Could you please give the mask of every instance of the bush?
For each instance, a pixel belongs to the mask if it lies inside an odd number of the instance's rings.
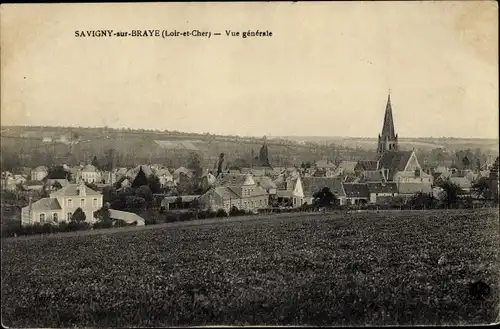
[[[218,211],[217,209],[216,216],[218,218],[226,217],[228,216],[227,212],[223,209],[219,209]]]
[[[104,220],[106,221],[98,221],[93,224],[93,228],[96,229],[112,228],[113,226],[113,221],[109,220]]]
[[[190,212],[185,212],[187,213],[181,213],[179,216],[178,220],[181,221],[188,221],[194,219],[195,217],[194,213]]]
[[[179,216],[175,214],[169,213],[167,214],[166,214],[165,218],[165,222],[174,222],[179,221]]]

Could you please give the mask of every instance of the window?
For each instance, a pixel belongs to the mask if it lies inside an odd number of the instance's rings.
[[[72,214],[73,213],[69,212],[67,214],[67,220],[70,221],[72,216]]]
[[[93,201],[93,207],[97,207],[98,206],[98,202],[97,198],[94,198]]]
[[[85,206],[85,199],[81,199],[80,204],[80,206],[83,206],[81,207]]]
[[[40,223],[45,223],[45,214],[41,213],[43,214],[40,214],[39,219],[40,219]]]
[[[59,214],[55,213],[53,215],[53,221],[57,223],[58,221],[58,215]]]
[[[68,207],[73,207],[73,203],[72,199],[68,199],[67,201],[68,203]]]

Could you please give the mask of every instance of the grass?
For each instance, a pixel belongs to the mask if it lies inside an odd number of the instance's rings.
[[[110,234],[18,240],[10,239],[2,242],[2,320],[5,327],[96,326],[152,326],[222,324],[315,325],[358,325],[473,324],[494,322],[498,314],[499,231],[498,214],[487,210],[415,211],[321,215],[218,223],[197,226],[183,225]],[[485,300],[474,300],[469,294],[468,283],[480,279],[493,289]],[[438,266],[438,261],[444,255],[447,261]]]

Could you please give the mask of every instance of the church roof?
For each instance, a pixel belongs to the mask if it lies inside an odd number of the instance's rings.
[[[390,95],[389,93],[385,112],[383,125],[382,132],[382,137],[385,138],[394,139],[395,137],[395,133],[393,117],[392,110]]]
[[[403,171],[411,157],[413,151],[385,151],[382,155],[379,161],[379,168],[384,168],[394,172],[399,171]]]

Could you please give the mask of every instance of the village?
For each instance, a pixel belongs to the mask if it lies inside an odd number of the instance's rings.
[[[114,168],[110,171],[102,170],[97,160],[71,167],[65,164],[50,167],[18,168],[17,173],[2,171],[2,190],[15,195],[21,209],[19,223],[23,226],[54,224],[79,220],[93,225],[102,219],[102,209],[106,210],[106,218],[124,225],[147,225],[152,221],[142,217],[144,213],[157,214],[207,211],[225,216],[231,214],[272,212],[276,210],[348,208],[356,209],[373,208],[377,209],[410,207],[451,208],[464,199],[471,206],[498,202],[498,156],[494,163],[484,168],[462,168],[439,166],[424,169],[414,151],[401,151],[399,147],[393,119],[391,100],[389,95],[385,111],[381,133],[378,137],[377,158],[355,161],[341,161],[337,164],[325,159],[292,167],[275,167],[269,161],[269,152],[265,138],[254,164],[250,167],[235,168],[228,166],[222,152],[211,168],[202,168],[200,160],[195,153],[190,155],[190,165],[172,168],[159,164],[139,164],[132,168]]]

